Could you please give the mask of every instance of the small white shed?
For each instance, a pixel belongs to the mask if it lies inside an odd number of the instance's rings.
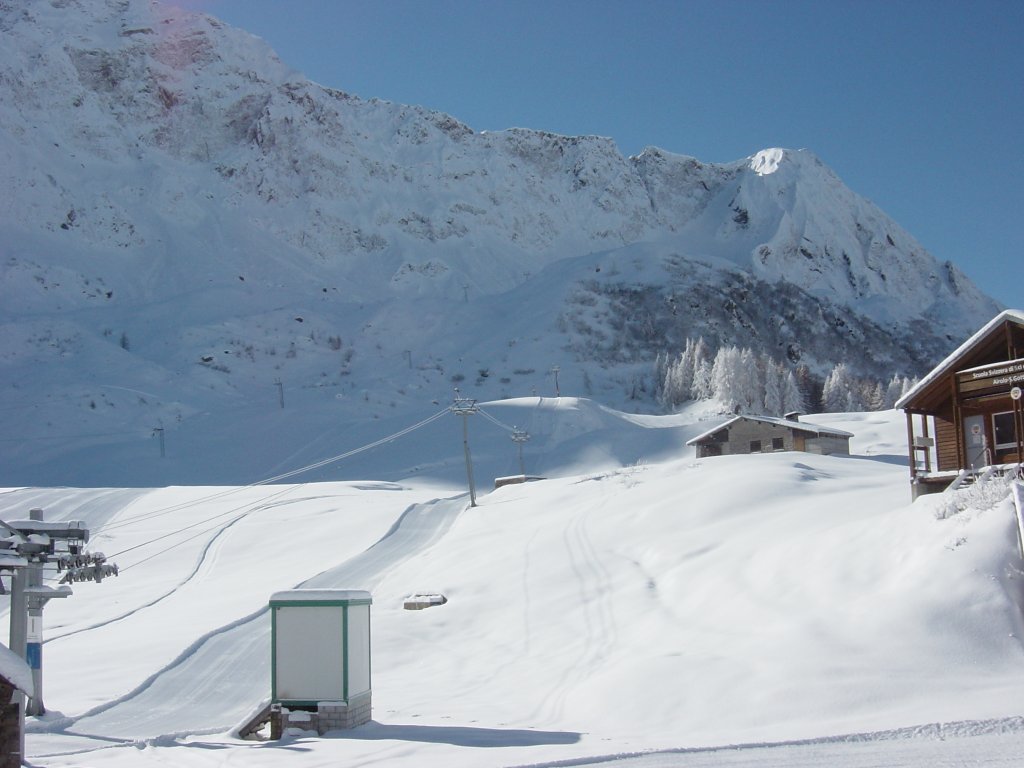
[[[362,590],[320,589],[297,589],[274,593],[270,599],[272,631],[271,699],[276,710],[316,713],[316,723],[310,722],[308,713],[301,719],[317,732],[353,727],[370,720],[371,696],[370,593]]]

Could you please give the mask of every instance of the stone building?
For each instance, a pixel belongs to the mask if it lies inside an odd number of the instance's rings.
[[[782,418],[744,415],[736,416],[711,430],[689,440],[686,445],[695,446],[697,458],[716,456],[784,451],[798,451],[822,455],[839,454],[849,454],[849,441],[853,434],[844,431],[816,425],[800,420],[800,414],[792,413]]]

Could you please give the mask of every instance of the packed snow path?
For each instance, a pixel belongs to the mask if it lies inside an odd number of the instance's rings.
[[[269,696],[270,622],[266,608],[218,629],[198,639],[175,660],[125,696],[101,706],[77,718],[64,721],[63,733],[33,733],[30,750],[36,757],[107,745],[112,741],[132,742],[165,736],[224,731],[239,723],[255,705]],[[371,590],[388,569],[432,544],[441,537],[467,503],[463,497],[414,505],[407,509],[392,529],[374,546],[347,561],[302,582],[298,587],[327,588],[356,586]]]

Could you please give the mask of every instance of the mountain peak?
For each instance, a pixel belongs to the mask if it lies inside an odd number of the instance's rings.
[[[750,158],[749,164],[749,168],[760,176],[769,175],[776,172],[786,156],[786,150],[779,148],[769,148],[758,152]]]

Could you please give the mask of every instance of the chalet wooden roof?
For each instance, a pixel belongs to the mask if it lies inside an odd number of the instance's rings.
[[[1005,310],[974,334],[927,375],[895,404],[896,408],[911,412],[931,414],[939,411],[949,403],[952,393],[949,377],[959,371],[1024,357],[1024,310]]]
[[[753,421],[786,428],[796,432],[801,432],[820,436],[824,435],[833,437],[846,438],[854,437],[851,433],[836,429],[812,424],[807,422],[796,421],[783,418],[763,416],[738,415],[712,429],[687,441],[686,445],[695,445],[701,442],[738,421],[743,420]]]

